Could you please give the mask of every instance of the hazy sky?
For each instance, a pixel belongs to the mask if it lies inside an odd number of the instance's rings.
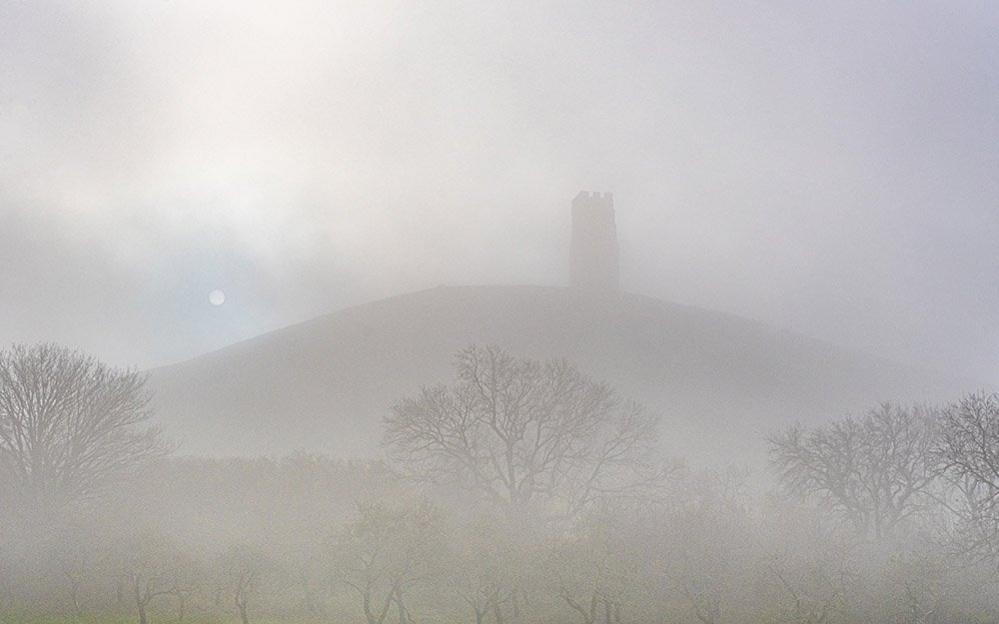
[[[890,357],[995,380],[999,361],[999,2],[450,2],[225,2],[174,0],[112,2],[0,0],[0,342],[54,340],[85,348],[117,363],[145,366],[177,360],[354,303],[444,283],[561,283],[566,279],[569,201],[580,188],[615,192],[623,254],[623,282],[631,290],[739,314]],[[228,297],[221,307],[208,303],[215,288]]]

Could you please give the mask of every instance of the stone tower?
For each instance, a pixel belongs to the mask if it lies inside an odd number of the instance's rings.
[[[607,193],[581,191],[572,201],[572,234],[570,256],[570,285],[574,290],[588,295],[601,296],[617,295],[619,288],[618,247],[612,193]]]

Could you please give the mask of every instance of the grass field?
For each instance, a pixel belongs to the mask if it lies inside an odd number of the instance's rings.
[[[116,614],[75,616],[65,615],[44,615],[20,613],[2,613],[0,617],[0,624],[138,624],[138,617],[134,614]],[[241,624],[237,616],[204,615],[198,614],[187,616],[181,621],[173,614],[149,614],[149,624]],[[262,616],[250,619],[250,624],[319,624],[329,622],[318,618],[307,618],[295,617],[279,618]]]

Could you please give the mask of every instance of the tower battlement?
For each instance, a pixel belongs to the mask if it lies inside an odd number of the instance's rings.
[[[570,284],[572,288],[589,295],[606,296],[618,293],[619,285],[618,246],[612,193],[580,191],[572,202],[572,237],[570,255]]]
[[[612,202],[613,194],[610,192],[589,191],[581,190],[574,199],[574,204],[579,201],[587,199],[591,201],[602,200],[607,200]]]

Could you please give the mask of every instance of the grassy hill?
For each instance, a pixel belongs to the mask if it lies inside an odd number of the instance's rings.
[[[450,380],[452,354],[471,343],[497,344],[517,355],[541,358],[564,357],[663,416],[663,446],[668,452],[697,460],[760,458],[766,432],[789,421],[812,422],[858,411],[886,399],[907,402],[947,400],[975,387],[973,383],[907,367],[730,315],[626,293],[610,303],[584,299],[563,288],[521,286],[438,287],[345,309],[152,372],[158,416],[168,434],[182,441],[181,452],[216,455],[281,453],[302,449],[355,457],[377,453],[382,419],[394,401],[427,384]]]

